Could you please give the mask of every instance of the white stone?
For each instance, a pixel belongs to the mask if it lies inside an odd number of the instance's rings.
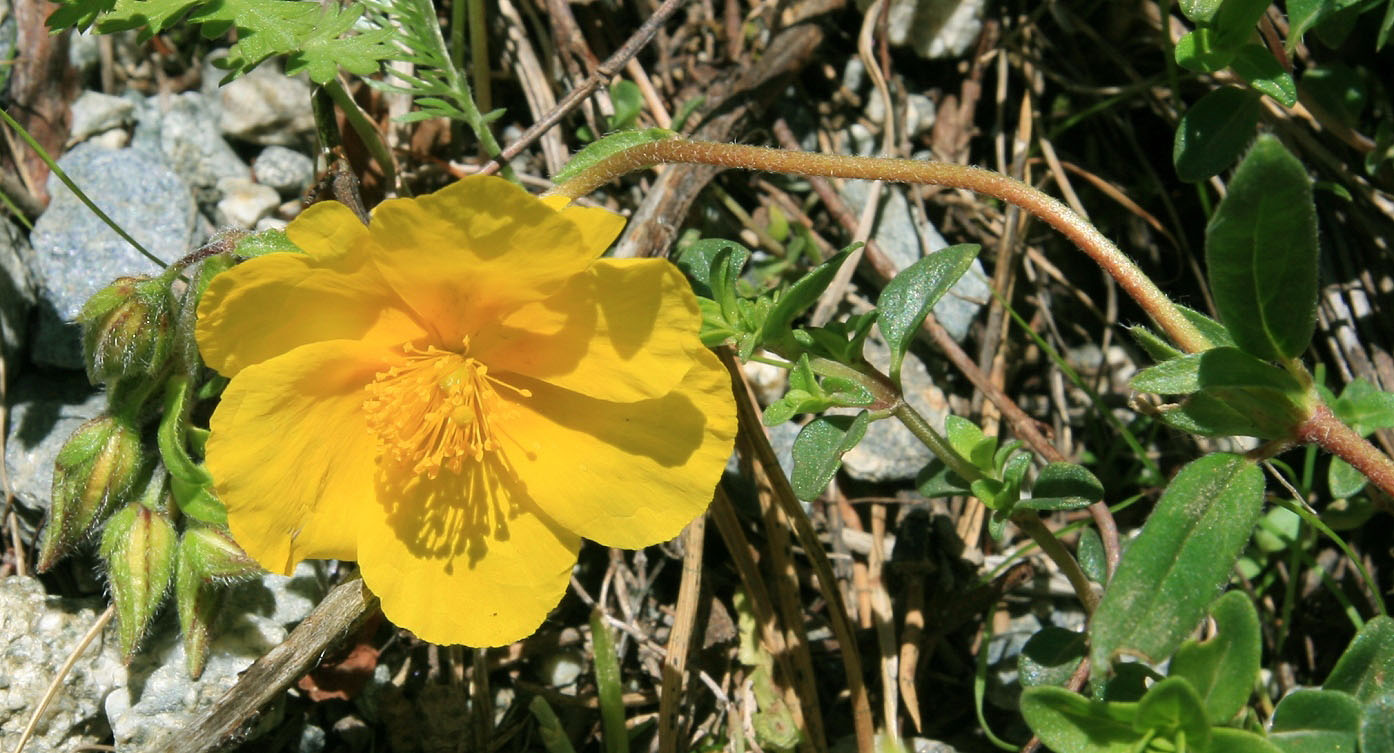
[[[221,87],[218,91],[220,114],[219,127],[226,137],[264,145],[289,145],[295,143],[314,129],[314,120],[310,102],[311,88],[307,78],[285,76],[274,61],[267,61],[249,73]]]
[[[84,91],[71,106],[72,122],[68,143],[70,145],[82,142],[93,136],[128,124],[133,121],[134,104],[128,99],[108,95],[94,91]]]
[[[244,178],[226,178],[218,181],[217,186],[223,197],[215,206],[218,224],[248,229],[252,229],[263,218],[270,216],[282,202],[275,188],[258,184]]]

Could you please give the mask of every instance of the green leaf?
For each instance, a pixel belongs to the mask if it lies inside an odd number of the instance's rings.
[[[1090,471],[1079,465],[1061,462],[1047,464],[1039,473],[1032,489],[1032,497],[1021,501],[1017,507],[1038,510],[1071,510],[1083,508],[1103,498],[1105,491],[1101,483]]]
[[[382,61],[396,55],[396,48],[391,41],[393,31],[386,29],[359,32],[350,36],[343,36],[351,29],[362,12],[362,6],[351,5],[343,8],[333,5],[327,5],[315,26],[314,34],[302,40],[299,49],[290,52],[286,58],[285,73],[290,76],[304,71],[313,82],[323,85],[335,79],[341,69],[359,76],[367,76],[378,72]]]
[[[1394,428],[1394,394],[1379,390],[1363,379],[1357,379],[1347,384],[1340,396],[1330,403],[1330,407],[1336,415],[1363,436],[1369,434],[1378,429]]]
[[[1265,46],[1255,43],[1249,43],[1241,47],[1235,54],[1230,64],[1235,73],[1247,81],[1253,89],[1267,95],[1290,109],[1297,103],[1296,85],[1292,77]]]
[[[1179,350],[1170,343],[1143,325],[1128,326],[1128,332],[1156,363],[1164,362],[1184,355],[1183,351]]]
[[[1358,740],[1361,753],[1394,753],[1394,694],[1386,694],[1375,697],[1363,706]]]
[[[1209,92],[1188,109],[1183,116],[1176,132],[1173,151],[1173,160],[1178,177],[1183,181],[1196,182],[1220,173],[1236,160],[1253,137],[1261,112],[1260,95],[1254,91],[1231,86],[1225,86]]]
[[[1201,353],[1179,356],[1136,373],[1129,385],[1135,390],[1163,395],[1183,395],[1192,393],[1200,390],[1199,378]]]
[[[1348,531],[1357,529],[1365,525],[1377,511],[1373,502],[1365,496],[1332,499],[1321,511],[1320,516],[1321,521],[1334,531]]]
[[[721,239],[704,239],[695,242],[683,250],[676,260],[676,264],[689,278],[695,291],[699,297],[716,300],[718,296],[713,287],[713,278],[720,276],[719,283],[731,284],[738,277],[751,255],[750,251],[737,242]],[[731,249],[723,261],[728,268],[719,271],[715,264],[717,254],[726,249]]]
[[[1153,685],[1139,702],[1133,726],[1139,732],[1154,730],[1161,736],[1177,742],[1184,735],[1186,749],[1207,750],[1210,746],[1210,724],[1200,698],[1187,680],[1181,677],[1169,677]]]
[[[1394,691],[1394,619],[1382,615],[1369,620],[1357,634],[1340,658],[1323,685],[1323,689],[1348,693],[1361,703],[1369,703],[1377,697]]]
[[[1086,655],[1085,635],[1061,627],[1048,625],[1037,632],[1025,643],[1018,658],[1018,675],[1021,685],[1025,688],[1040,686],[1064,686]]]
[[[553,177],[553,181],[558,184],[565,183],[596,164],[622,151],[644,144],[674,138],[679,134],[672,131],[656,127],[652,128],[624,131],[608,135],[592,143],[574,155],[570,161]]]
[[[945,416],[945,429],[946,437],[952,448],[967,459],[972,453],[974,448],[986,439],[981,429],[970,420],[951,414]]]
[[[1173,51],[1175,62],[1186,69],[1201,73],[1212,73],[1222,69],[1229,65],[1235,54],[1231,49],[1216,47],[1214,33],[1210,28],[1201,27],[1184,35],[1177,43]]]
[[[1021,695],[1020,711],[1028,726],[1054,753],[1131,753],[1142,736],[1133,729],[1132,722],[1136,715],[1137,704],[1096,702],[1060,687],[1046,685],[1026,688]]]
[[[1183,14],[1190,20],[1196,23],[1209,22],[1221,6],[1223,0],[1181,0],[1179,6]]]
[[[1297,689],[1283,698],[1274,709],[1269,731],[1269,739],[1286,753],[1356,753],[1362,707],[1351,695],[1333,690]]]
[[[1240,591],[1229,591],[1213,604],[1209,611],[1217,626],[1216,634],[1208,641],[1198,642],[1189,640],[1182,644],[1173,658],[1169,670],[1170,677],[1184,677],[1200,697],[1211,722],[1221,725],[1233,718],[1248,701],[1257,678],[1261,656],[1260,629],[1257,612],[1247,595]]]
[[[935,498],[962,495],[971,493],[968,482],[953,472],[939,459],[935,458],[920,471],[916,479],[916,487],[918,492],[927,498]]]
[[[1095,678],[1103,677],[1118,654],[1133,654],[1154,662],[1166,659],[1197,624],[1228,579],[1230,570],[1247,542],[1263,501],[1263,476],[1253,462],[1241,456],[1216,453],[1189,463],[1173,478],[1136,540],[1129,546],[1095,613],[1091,629],[1091,655]]]
[[[1270,3],[1269,0],[1224,0],[1217,11],[1211,19],[1211,25],[1217,36],[1216,44],[1221,47],[1236,48],[1248,40],[1255,32],[1255,27]]]
[[[1250,418],[1227,401],[1206,392],[1199,392],[1186,398],[1180,405],[1164,409],[1159,416],[1163,422],[1175,429],[1204,436],[1260,436],[1262,431]]]
[[[1230,347],[1217,347],[1200,353],[1187,355],[1167,361],[1139,372],[1131,382],[1133,389],[1160,394],[1189,394],[1204,389],[1221,389],[1228,390],[1247,389],[1266,390],[1289,396],[1295,400],[1305,400],[1304,391],[1300,383],[1288,373],[1236,348]]]
[[[1315,326],[1317,291],[1317,228],[1311,183],[1304,168],[1275,137],[1265,135],[1258,140],[1238,168],[1206,230],[1206,259],[1216,308],[1240,348],[1253,355],[1270,361],[1298,357],[1306,348]]]
[[[1213,727],[1211,731],[1211,752],[1216,753],[1283,753],[1283,751],[1264,737],[1252,731],[1223,727]]]
[[[1106,557],[1101,538],[1094,527],[1087,526],[1080,531],[1077,547],[1077,555],[1081,568],[1092,582],[1103,584],[1107,578]]]
[[[1176,304],[1176,307],[1182,315],[1206,337],[1215,347],[1234,346],[1235,342],[1228,329],[1224,325],[1200,312],[1183,305]]]
[[[1297,45],[1305,34],[1334,9],[1335,5],[1331,0],[1288,0],[1286,6],[1289,24],[1289,30],[1286,45],[1289,54],[1295,51]]]
[[[790,481],[796,496],[801,500],[810,501],[816,499],[827,486],[840,466],[842,456],[861,440],[870,421],[870,414],[864,410],[854,416],[821,416],[806,424],[795,439],[792,449],[794,468]]]
[[[270,229],[249,234],[237,240],[233,250],[234,255],[244,258],[253,258],[272,253],[303,253],[305,252],[292,242],[283,230],[277,229]]]
[[[1348,498],[1360,492],[1369,481],[1363,474],[1341,458],[1332,457],[1328,469],[1327,480],[1330,493],[1333,498]]]
[[[1356,127],[1369,99],[1366,83],[1358,71],[1338,60],[1308,67],[1302,74],[1301,83],[1302,92],[1310,101],[1315,108],[1326,111],[1328,116],[1347,126]]]
[[[763,343],[777,338],[790,327],[794,319],[815,303],[822,293],[832,281],[840,267],[855,248],[855,246],[841,252],[810,271],[777,296],[771,309],[760,330],[759,341]]]
[[[1295,513],[1283,507],[1273,506],[1264,513],[1253,535],[1254,544],[1263,552],[1272,554],[1285,551],[1297,541],[1302,525],[1301,518]]]
[[[611,100],[614,107],[614,113],[609,119],[610,129],[615,131],[632,128],[643,108],[643,101],[642,94],[637,84],[626,79],[618,79],[609,88]]]
[[[932,308],[969,268],[981,247],[976,244],[960,244],[943,249],[922,258],[899,273],[885,286],[877,302],[879,328],[890,349],[890,378],[898,384],[903,357],[916,332]]]

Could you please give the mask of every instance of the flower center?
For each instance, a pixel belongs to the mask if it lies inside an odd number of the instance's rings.
[[[364,403],[368,426],[377,438],[378,458],[434,479],[443,467],[459,474],[467,458],[477,462],[499,447],[490,418],[500,400],[496,388],[504,388],[524,397],[532,396],[528,390],[515,387],[489,375],[487,366],[463,353],[469,350],[467,340],[462,353],[430,346],[423,350],[411,345],[405,346],[406,362],[378,373],[366,388],[368,396]]]

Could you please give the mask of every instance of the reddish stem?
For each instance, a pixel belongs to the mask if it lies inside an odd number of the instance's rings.
[[[1394,496],[1394,461],[1333,414],[1328,406],[1318,403],[1309,418],[1297,427],[1296,438],[1301,442],[1315,444],[1344,460],[1363,474],[1377,487],[1389,495]]]

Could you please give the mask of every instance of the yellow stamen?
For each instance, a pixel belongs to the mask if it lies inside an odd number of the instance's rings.
[[[469,346],[466,340],[463,353],[430,346],[424,349],[409,345],[404,346],[405,362],[378,373],[366,389],[368,396],[364,403],[368,426],[377,438],[379,459],[434,479],[443,468],[460,473],[467,458],[477,462],[499,448],[489,416],[499,409],[498,386],[525,398],[532,394],[489,375],[487,366],[465,354]]]

